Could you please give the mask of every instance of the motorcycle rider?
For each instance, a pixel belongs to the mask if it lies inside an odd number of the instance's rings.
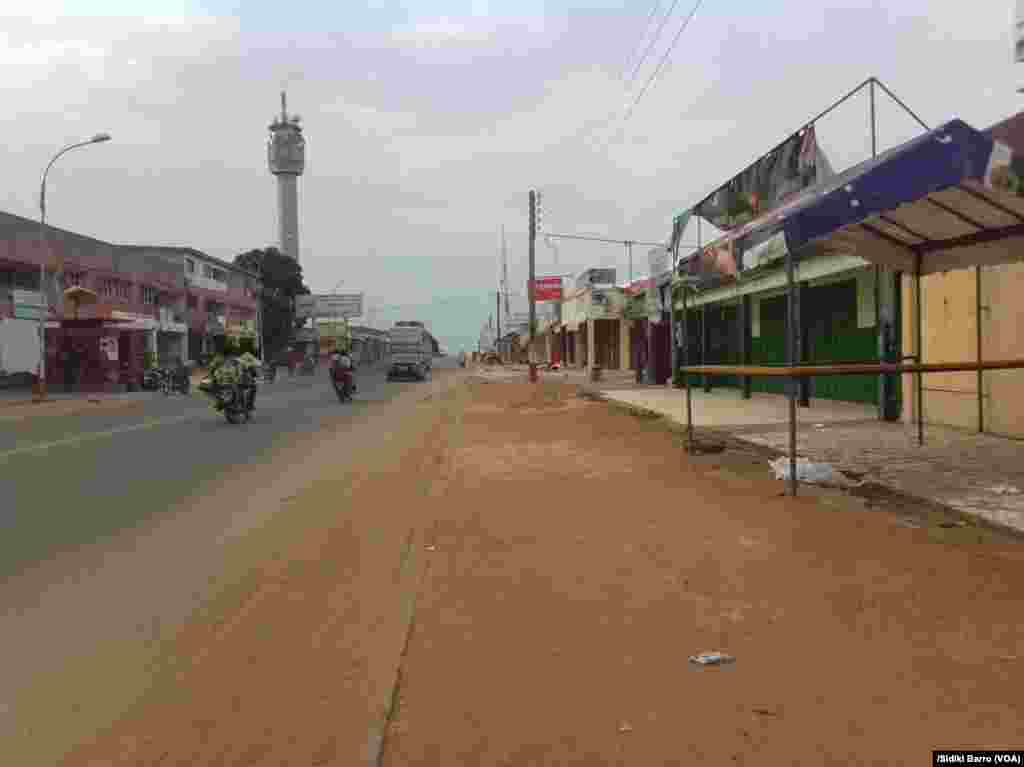
[[[336,370],[347,371],[351,378],[352,392],[356,391],[356,386],[353,373],[353,364],[347,349],[344,347],[332,353],[330,369],[332,381],[336,380],[335,375]]]

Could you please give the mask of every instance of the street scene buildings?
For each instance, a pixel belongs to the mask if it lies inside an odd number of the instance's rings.
[[[261,16],[150,21],[113,41],[123,19],[67,25],[63,48],[29,25],[10,36],[12,83],[45,58],[48,73],[12,95],[17,126],[7,158],[46,154],[37,219],[17,174],[0,218],[0,762],[0,767],[190,766],[571,767],[902,765],[1024,762],[1024,116],[985,48],[1000,35],[979,29],[987,7],[792,6],[757,15],[699,1],[666,7],[534,8],[437,21],[416,10],[304,8],[285,38]],[[112,140],[105,132],[57,151],[55,136],[112,113],[140,155],[79,165],[77,225],[59,229],[46,220],[46,173],[66,151]],[[929,124],[874,76],[801,124],[830,82],[862,63],[865,38],[880,70],[932,92],[920,114],[933,116],[958,97],[966,117]],[[300,85],[324,143],[308,183],[306,123],[286,105],[268,123],[252,121],[271,75]],[[617,43],[645,24],[623,72]],[[664,69],[691,22],[685,66]],[[658,82],[662,113],[634,109]],[[34,91],[61,110],[32,118]],[[855,112],[844,133],[829,117],[842,106]],[[162,200],[137,193],[159,173]],[[89,83],[47,84],[81,68]],[[31,118],[53,132],[22,139]],[[232,146],[252,125],[251,150]],[[669,20],[677,27],[650,58]],[[895,114],[905,127],[881,137]]]
[[[13,382],[35,373],[39,360],[38,321],[41,306],[46,306],[46,377],[49,384],[63,384],[71,371],[67,370],[67,353],[74,347],[82,356],[77,382],[87,390],[114,391],[138,386],[148,357],[170,366],[176,359],[196,360],[223,347],[225,337],[256,337],[259,277],[190,247],[113,244],[50,226],[44,242],[40,241],[39,223],[0,211],[0,374]],[[96,301],[79,306],[64,293],[77,285],[95,294]],[[40,264],[46,272],[43,294],[40,300]]]
[[[685,216],[691,234],[696,217],[704,216],[704,226],[720,235],[697,250],[680,249],[678,239],[650,252],[651,276],[629,283],[616,280],[615,269],[590,269],[565,286],[561,298],[538,305],[552,307],[535,328],[533,359],[544,364],[562,364],[588,371],[638,371],[645,384],[681,386],[682,377],[672,376],[671,319],[676,319],[676,365],[709,365],[783,365],[788,360],[786,242],[782,226],[770,215],[726,222],[729,211],[715,209],[710,198]],[[885,216],[886,231],[871,240],[847,241],[840,247],[815,247],[803,252],[795,268],[800,346],[797,358],[814,364],[924,361],[1016,359],[1022,357],[1020,304],[1007,298],[1024,287],[1024,266],[1010,263],[940,271],[921,278],[922,349],[918,350],[915,332],[915,286],[908,271],[876,265],[872,255],[892,245],[881,238],[893,236],[914,243],[915,222]],[[924,382],[920,402],[929,422],[1017,438],[1024,437],[1024,370],[1007,370],[983,375],[966,372],[936,373]],[[849,374],[805,379],[801,384],[800,405],[807,408],[813,399],[875,406],[879,419],[914,421],[917,401],[915,376]],[[1016,223],[1018,213],[1005,211],[1001,203],[974,199],[952,209],[940,199],[929,202],[941,231],[968,236],[989,222]],[[817,145],[812,126],[765,157],[774,162],[790,162],[786,153],[810,163],[811,173],[803,183],[808,194],[825,193],[837,177]],[[745,400],[755,393],[783,394],[788,389],[784,378],[693,373],[690,383],[706,392],[723,388],[737,390]],[[493,344],[505,361],[527,361],[529,332],[522,318],[513,318]],[[1024,151],[1024,114],[1018,114],[983,132],[1015,152]],[[941,168],[935,164],[912,167],[923,183]],[[673,278],[671,264],[673,254],[678,265]],[[691,286],[684,302],[683,285]]]

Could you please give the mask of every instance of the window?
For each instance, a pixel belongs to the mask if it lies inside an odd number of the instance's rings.
[[[81,271],[75,271],[65,271],[64,274],[63,280],[65,288],[75,286],[83,286],[85,282],[85,273]]]
[[[100,294],[106,298],[126,302],[130,300],[131,296],[131,284],[124,281],[112,278],[106,278],[101,282],[100,289]]]
[[[159,304],[160,293],[158,288],[150,286],[143,286],[142,293],[142,299],[144,304],[153,306]]]
[[[196,265],[194,261],[189,258],[185,258],[185,270],[187,274],[194,274]]]

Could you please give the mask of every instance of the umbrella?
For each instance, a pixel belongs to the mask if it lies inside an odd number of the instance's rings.
[[[76,285],[69,288],[64,291],[64,297],[65,301],[71,301],[74,306],[74,316],[77,320],[80,306],[84,304],[88,305],[98,303],[98,294],[91,290]]]

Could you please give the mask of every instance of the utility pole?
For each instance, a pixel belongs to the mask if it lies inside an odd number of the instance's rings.
[[[536,316],[535,293],[535,245],[537,229],[537,192],[530,189],[529,196],[529,279],[528,283],[529,317],[529,380],[532,384],[537,382],[537,372],[534,360],[534,347]]]
[[[496,292],[496,303],[497,315],[495,345],[495,350],[500,356],[499,345],[499,341],[501,337],[501,292],[500,290]]]

